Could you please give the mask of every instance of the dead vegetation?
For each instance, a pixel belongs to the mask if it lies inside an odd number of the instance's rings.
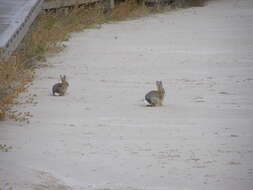
[[[17,59],[17,62],[7,61],[1,61],[0,66],[0,120],[4,119],[6,117],[12,118],[16,120],[24,120],[24,119],[21,113],[17,114],[13,112],[10,111],[11,106],[17,104],[16,98],[18,97],[20,93],[25,91],[32,80],[34,74],[33,70],[27,69],[24,64],[23,64],[19,61],[20,59]],[[20,56],[17,56],[17,58],[20,58]]]

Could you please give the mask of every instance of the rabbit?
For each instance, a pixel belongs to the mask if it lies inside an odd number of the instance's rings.
[[[162,106],[163,100],[165,95],[165,91],[162,84],[162,81],[156,81],[157,90],[153,90],[149,92],[145,95],[145,99],[148,104],[147,106]]]
[[[53,88],[52,89],[53,95],[54,97],[56,92],[57,94],[58,92],[59,96],[64,96],[66,92],[69,85],[69,84],[66,80],[66,76],[64,75],[65,76],[60,75],[61,83],[58,83],[54,84]]]

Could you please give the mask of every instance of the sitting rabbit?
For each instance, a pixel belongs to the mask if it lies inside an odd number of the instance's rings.
[[[52,89],[53,95],[54,97],[56,92],[57,94],[58,92],[59,96],[64,96],[66,92],[69,85],[70,84],[66,81],[66,77],[65,74],[62,78],[62,75],[60,75],[61,83],[58,83],[54,84],[53,88]]]
[[[162,84],[162,81],[156,81],[157,90],[153,90],[149,92],[145,95],[145,99],[148,103],[149,105],[147,106],[162,106],[163,100],[165,95],[165,91]]]

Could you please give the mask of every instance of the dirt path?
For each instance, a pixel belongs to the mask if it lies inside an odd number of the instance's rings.
[[[182,10],[131,21],[103,25],[100,29],[95,29],[73,34],[65,51],[47,61],[51,67],[41,69],[37,74],[37,78],[28,93],[37,94],[36,100],[39,104],[19,106],[18,110],[31,111],[34,116],[29,124],[19,124],[9,121],[0,124],[0,144],[6,144],[14,148],[8,152],[0,152],[0,187],[7,183],[19,190],[37,189],[42,190],[46,189],[55,190],[60,189],[89,190],[99,189],[120,190],[172,190],[176,189],[185,190],[227,190],[251,190],[253,185],[253,148],[252,144],[253,120],[253,0],[221,0],[211,2],[207,7]],[[155,80],[163,80],[166,92],[164,106],[157,108],[145,107],[142,100],[146,92],[155,87]],[[68,94],[63,97],[54,97],[50,95],[52,85],[57,81],[60,74],[66,74],[70,84]]]

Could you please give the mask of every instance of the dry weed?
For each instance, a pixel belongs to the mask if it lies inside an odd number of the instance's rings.
[[[0,63],[0,118],[1,120],[5,118],[6,116],[9,117],[15,118],[15,114],[10,114],[10,108],[12,104],[13,106],[14,101],[19,95],[20,93],[25,91],[27,88],[29,83],[32,81],[34,73],[33,70],[27,69],[24,64],[23,64],[18,61],[22,58],[18,55],[16,61],[3,61],[3,59]]]
[[[112,21],[119,21],[136,18],[148,15],[151,11],[151,9],[147,7],[142,3],[138,3],[137,1],[133,0],[127,0],[120,3],[113,9],[109,15],[108,14],[107,20]]]

